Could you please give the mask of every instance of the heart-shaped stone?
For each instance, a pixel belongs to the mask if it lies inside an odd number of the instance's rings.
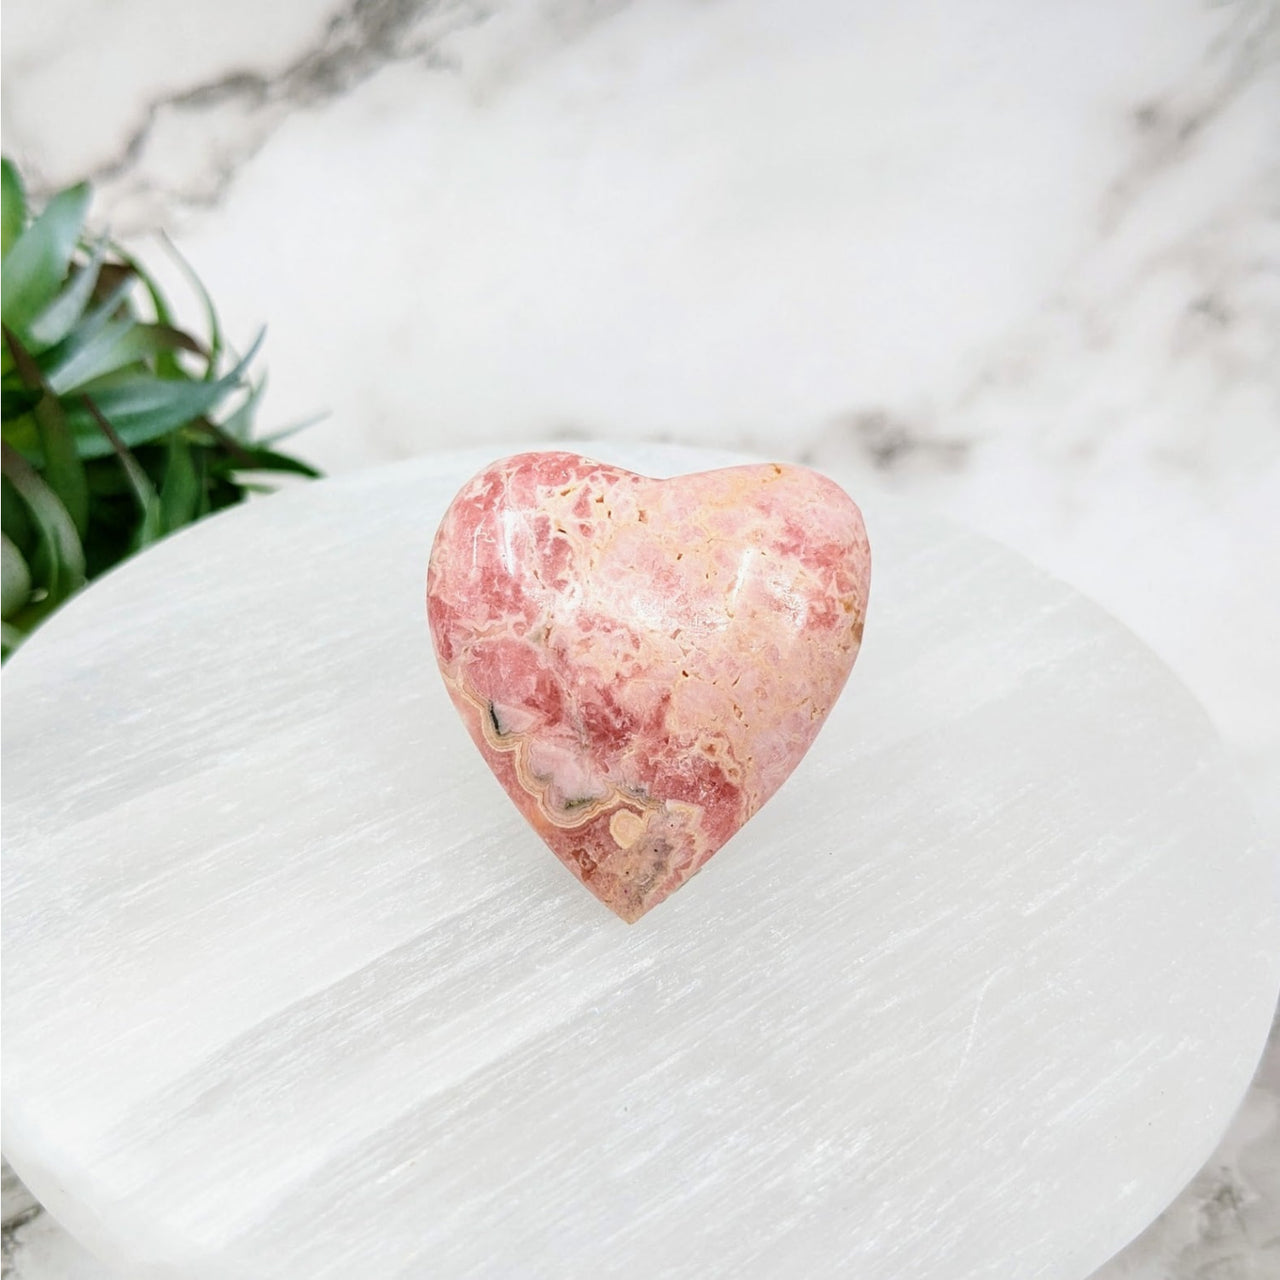
[[[869,584],[870,550],[858,507],[833,481],[805,469],[777,464],[741,466],[664,480],[649,478],[565,452],[539,452],[498,461],[467,483],[451,504],[436,535],[428,572],[428,617],[441,669],[450,694],[482,754],[516,805],[557,856],[607,906],[631,923],[685,882],[768,800],[804,756],[846,681],[859,649]]]

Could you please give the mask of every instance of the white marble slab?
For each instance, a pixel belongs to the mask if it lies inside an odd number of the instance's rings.
[[[487,454],[407,465],[257,504],[175,538],[71,603],[6,669],[5,1141],[10,1160],[43,1202],[104,1259],[135,1278],[371,1275],[734,1276],[885,1274],[920,1280],[1033,1274],[1080,1280],[1143,1227],[1204,1161],[1250,1080],[1269,1025],[1280,967],[1274,870],[1208,720],[1162,664],[1095,606],[999,547],[891,505],[867,512],[877,562],[873,609],[855,683],[784,791],[690,885],[632,929],[598,906],[539,844],[473,754],[430,661],[421,608],[425,552],[444,505]],[[706,454],[600,444],[607,459],[660,474],[707,465]]]
[[[591,434],[704,441],[840,466],[866,491],[901,491],[1006,540],[1103,602],[1170,662],[1214,716],[1274,837],[1280,836],[1280,440],[1277,16],[1272,0],[1055,0],[1041,4],[709,4],[463,3],[189,0],[165,16],[138,0],[13,0],[4,8],[4,144],[51,183],[96,175],[99,216],[133,237],[166,224],[213,286],[242,345],[267,320],[271,422],[332,411],[299,445],[333,471],[459,443]],[[1148,1257],[1180,1280],[1194,1270],[1170,1242],[1217,1229],[1239,1244],[1236,1267],[1279,1270],[1260,1221],[1280,1210],[1280,1140],[1271,1134],[1267,1172],[1229,1152],[1193,1186]],[[1219,1193],[1247,1210],[1220,1214]]]
[[[300,0],[270,6],[197,0],[161,24],[148,4],[14,0],[5,14],[5,144],[51,182],[96,174],[100,216],[129,234],[166,224],[206,276],[243,344],[266,321],[275,423],[331,412],[300,444],[330,470],[476,441],[583,434],[752,448],[857,468],[866,483],[901,488],[1026,551],[1129,620],[1194,686],[1253,776],[1255,800],[1280,820],[1280,732],[1257,683],[1280,695],[1272,654],[1280,648],[1280,461],[1275,118],[1280,114],[1275,5],[1268,0],[1094,0],[849,3],[448,3]]]

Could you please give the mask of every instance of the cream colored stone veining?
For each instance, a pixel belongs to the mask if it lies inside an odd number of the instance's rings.
[[[482,752],[514,800],[554,851],[600,898],[626,919],[635,919],[685,881],[765,803],[804,755],[843,686],[859,647],[869,582],[869,550],[858,509],[836,484],[808,470],[775,464],[731,468],[667,481],[653,480],[566,453],[525,454],[493,465],[463,488],[444,518],[432,554],[428,591],[431,628],[448,688]]]

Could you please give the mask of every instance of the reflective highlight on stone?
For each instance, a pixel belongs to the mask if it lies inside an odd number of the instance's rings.
[[[870,576],[869,546],[858,508],[834,482],[809,470],[778,464],[742,466],[665,480],[652,479],[564,452],[540,452],[499,460],[465,485],[446,512],[433,546],[426,585],[429,623],[446,686],[476,744],[513,801],[562,862],[606,905],[631,923],[685,882],[769,799],[806,753],[847,679],[860,645]]]

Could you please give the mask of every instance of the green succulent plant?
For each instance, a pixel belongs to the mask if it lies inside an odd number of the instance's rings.
[[[91,193],[86,183],[60,191],[33,218],[17,168],[6,159],[0,166],[2,213],[0,392],[2,396],[3,651],[5,657],[50,613],[93,578],[163,536],[264,489],[262,472],[286,472],[315,477],[314,468],[272,447],[282,436],[255,441],[251,424],[266,379],[250,380],[248,369],[261,344],[261,333],[243,358],[232,362],[226,354],[215,308],[196,276],[182,263],[205,306],[208,334],[203,341],[177,327],[164,292],[137,261],[105,237],[90,241],[83,230]]]

